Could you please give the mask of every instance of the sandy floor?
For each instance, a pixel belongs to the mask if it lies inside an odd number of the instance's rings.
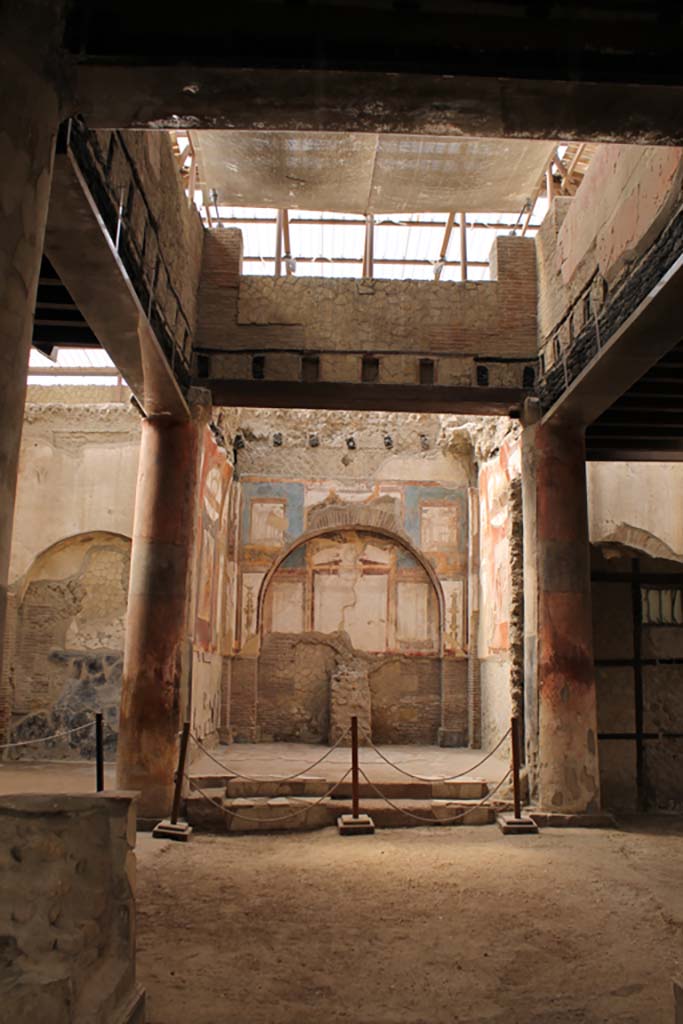
[[[0,795],[19,793],[87,793],[96,791],[96,767],[94,762],[5,761],[0,763]],[[115,788],[116,769],[114,763],[104,763],[105,789]]]
[[[149,1024],[319,1024],[342,1021],[358,1024],[474,1024],[491,1021],[501,1024],[672,1023],[671,978],[680,971],[683,952],[682,820],[634,821],[624,831],[546,830],[537,837],[503,837],[495,827],[382,831],[371,837],[339,838],[334,830],[294,835],[220,838],[196,836],[186,846],[139,836],[138,972],[147,991]]]

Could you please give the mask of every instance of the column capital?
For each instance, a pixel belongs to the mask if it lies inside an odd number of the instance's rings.
[[[213,404],[211,391],[207,389],[198,387],[189,387],[187,394],[187,400],[193,422],[198,426],[207,426],[212,417]]]

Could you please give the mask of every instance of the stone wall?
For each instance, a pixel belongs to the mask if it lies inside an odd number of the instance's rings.
[[[36,556],[54,544],[75,535],[97,530],[131,537],[138,461],[140,422],[138,414],[128,404],[110,401],[69,404],[45,400],[27,403],[23,430],[10,567],[10,585],[14,584],[27,570]],[[56,397],[52,388],[35,388],[31,396],[39,399]]]
[[[98,796],[21,795],[0,797],[0,842],[4,883],[0,895],[3,964],[0,991],[5,1019],[13,1024],[106,1024],[112,1021],[141,1024],[144,1018],[144,996],[135,979],[135,811],[131,794],[110,793]]]
[[[533,240],[500,235],[495,240],[492,256],[493,281],[456,283],[251,276],[239,277],[241,250],[237,232],[217,231],[208,234],[204,252],[196,345],[207,352],[207,377],[252,380],[252,356],[264,352],[263,379],[270,381],[306,381],[303,353],[318,356],[317,379],[323,382],[361,382],[363,356],[376,356],[378,384],[420,384],[420,358],[433,361],[433,383],[443,385],[476,385],[475,357],[499,359],[488,367],[490,386],[521,387],[523,361],[536,358],[536,272]]]
[[[11,726],[14,740],[34,738],[84,724],[98,710],[105,714],[105,752],[111,757],[115,752],[122,652],[139,443],[139,416],[128,404],[109,400],[116,389],[81,388],[83,394],[75,396],[73,388],[32,388],[23,430],[12,549],[8,615],[0,693],[0,732]],[[93,756],[93,731],[85,730],[68,740],[17,749],[24,756],[70,757]]]
[[[91,532],[56,544],[35,561],[13,594],[13,629],[5,666],[11,705],[11,742],[18,742],[49,736],[93,723],[95,711],[104,713],[104,754],[111,759],[115,756],[130,558],[130,540],[115,535]],[[94,757],[94,730],[88,727],[71,736],[10,751],[11,755],[32,758],[61,758]]]
[[[252,681],[259,740],[266,741],[328,742],[330,723],[330,681],[336,670],[351,659],[363,664],[368,676],[371,701],[371,733],[375,743],[437,744],[442,720],[442,660],[437,656],[414,658],[396,654],[383,656],[359,651],[352,646],[347,634],[303,632],[296,634],[275,633],[265,636],[258,662],[258,679]],[[466,744],[467,724],[467,664],[459,661],[451,663],[457,672],[450,685],[457,705],[451,718],[451,729],[459,734],[459,745]],[[247,708],[233,706],[233,724],[239,738],[247,738],[247,726],[239,726],[239,718]],[[236,659],[235,666],[249,664],[250,659]]]
[[[609,144],[598,147],[575,198],[559,197],[554,200],[536,238],[539,282],[538,328],[539,344],[546,372],[567,357],[581,339],[582,332],[593,329],[596,316],[612,305],[623,320],[629,311],[620,297],[622,288],[658,237],[681,209],[683,169],[682,149]],[[608,339],[602,324],[603,343]],[[681,251],[678,243],[672,251]]]

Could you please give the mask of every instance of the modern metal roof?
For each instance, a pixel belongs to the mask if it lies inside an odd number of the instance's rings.
[[[422,135],[384,135],[365,133],[224,131],[190,132],[199,160],[206,203],[214,190],[223,205],[301,210],[328,210],[359,214],[441,212],[456,210],[517,213],[535,191],[557,144],[547,141],[511,139],[471,139]]]

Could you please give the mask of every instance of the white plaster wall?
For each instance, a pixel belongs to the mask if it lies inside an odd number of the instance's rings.
[[[491,657],[480,660],[481,714],[481,745],[484,750],[491,750],[510,726],[511,712],[510,669],[509,660],[505,657]]]
[[[591,462],[587,469],[590,539],[593,544],[620,543],[641,550],[655,557],[683,560],[683,463],[666,463],[622,462],[600,463]]]
[[[130,537],[132,532],[139,445],[139,417],[128,405],[112,403],[100,405],[27,405],[20,459],[9,577],[11,583],[24,574],[38,554],[58,541],[84,532],[107,531]]]

